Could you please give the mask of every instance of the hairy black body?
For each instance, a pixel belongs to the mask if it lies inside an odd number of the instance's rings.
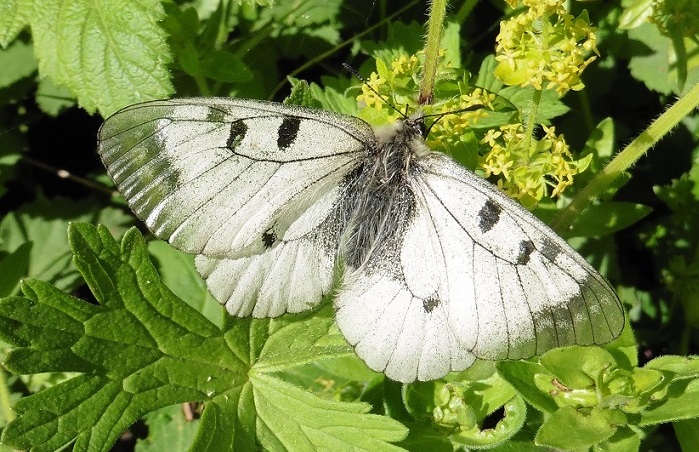
[[[414,217],[416,199],[410,183],[412,173],[419,170],[419,156],[415,151],[425,149],[421,133],[422,123],[417,120],[400,121],[385,132],[385,136],[378,134],[377,141],[368,145],[369,153],[362,163],[343,182],[344,193],[332,216],[336,222],[336,229],[340,234],[340,255],[346,264],[355,269],[361,268],[367,274],[379,269],[384,272],[388,271],[396,277],[400,277],[399,255],[405,231]]]

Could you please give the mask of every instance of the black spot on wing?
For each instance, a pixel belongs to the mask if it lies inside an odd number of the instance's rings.
[[[533,242],[529,240],[520,242],[520,245],[517,260],[517,265],[525,265],[529,262],[531,254],[536,248]]]
[[[555,262],[556,258],[560,255],[562,251],[560,246],[549,240],[545,240],[541,249],[541,254],[551,262]]]
[[[285,149],[290,147],[296,140],[300,125],[301,119],[299,118],[285,116],[278,130],[277,144],[280,149]]]
[[[423,307],[426,313],[430,313],[431,312],[441,304],[440,299],[433,295],[423,300]]]
[[[229,135],[226,146],[231,150],[235,150],[245,137],[248,128],[243,121],[239,120],[231,123]]]
[[[272,230],[268,230],[263,233],[262,237],[262,241],[265,248],[270,248],[277,242],[278,238],[276,234]]]
[[[479,220],[479,226],[482,232],[485,233],[491,230],[500,219],[500,215],[502,211],[502,207],[494,201],[492,199],[488,199],[481,209],[478,214]]]

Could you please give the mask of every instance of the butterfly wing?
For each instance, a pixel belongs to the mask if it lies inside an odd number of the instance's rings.
[[[352,117],[299,107],[256,101],[232,99],[193,98],[157,101],[127,107],[106,120],[99,133],[99,153],[111,177],[134,211],[156,236],[167,240],[174,246],[189,253],[203,255],[196,261],[212,293],[233,312],[239,314],[278,315],[288,310],[306,309],[320,301],[320,295],[329,291],[332,275],[332,265],[337,246],[331,234],[324,234],[321,227],[340,193],[339,184],[367,153],[367,145],[375,140],[372,129],[364,122]],[[284,270],[293,270],[288,275],[274,274],[271,265],[276,262]],[[252,305],[259,296],[260,309],[254,311]],[[318,283],[316,288],[310,290],[306,280]],[[282,302],[280,294],[290,295]],[[238,285],[238,293],[230,288]]]
[[[400,240],[400,266],[382,274],[357,271],[347,275],[344,287],[336,299],[338,325],[345,336],[372,368],[383,371],[391,378],[405,382],[438,378],[452,370],[461,370],[471,365],[475,357],[488,359],[525,358],[559,346],[605,343],[620,335],[624,321],[623,309],[613,290],[593,268],[550,229],[506,196],[444,155],[433,153],[422,161],[411,181],[416,209]]]

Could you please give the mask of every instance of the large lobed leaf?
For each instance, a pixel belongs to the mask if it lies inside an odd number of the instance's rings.
[[[172,293],[163,283],[152,264],[142,237],[134,228],[128,231],[119,245],[104,228],[74,223],[68,231],[75,264],[98,302],[93,305],[65,294],[47,283],[35,280],[24,280],[21,296],[0,299],[0,337],[17,347],[9,355],[4,365],[16,373],[75,371],[83,374],[19,401],[14,408],[19,416],[4,429],[2,443],[16,448],[40,451],[56,450],[75,440],[74,450],[107,451],[123,431],[145,413],[173,404],[192,401],[206,402],[194,445],[197,450],[214,450],[261,445],[270,450],[293,446],[309,450],[324,444],[361,450],[393,450],[388,442],[401,440],[407,433],[403,425],[389,418],[368,413],[370,405],[362,403],[343,403],[321,399],[276,377],[275,373],[320,359],[350,356],[352,350],[331,332],[332,315],[315,315],[300,322],[285,320],[234,319],[221,329]]]

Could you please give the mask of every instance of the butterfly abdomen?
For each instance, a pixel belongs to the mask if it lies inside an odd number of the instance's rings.
[[[341,228],[343,232],[340,249],[340,254],[349,267],[369,272],[380,263],[383,272],[388,262],[392,266],[391,273],[400,278],[400,251],[405,231],[412,220],[415,207],[415,197],[411,185],[411,172],[419,159],[414,152],[414,141],[423,142],[418,129],[400,121],[386,129],[377,131],[377,140],[369,155],[356,171],[346,177],[345,194],[338,213],[345,221]]]

